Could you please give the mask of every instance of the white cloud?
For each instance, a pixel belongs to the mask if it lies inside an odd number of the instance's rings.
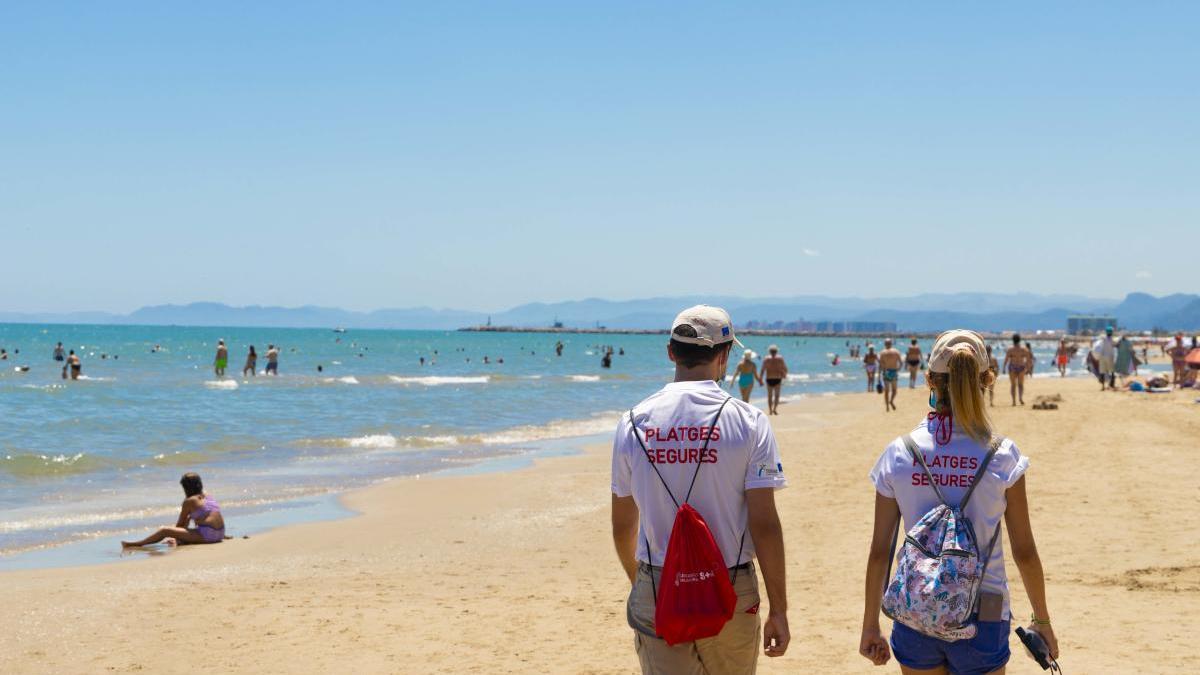
[[[804,255],[811,257],[816,257],[820,255],[820,253],[818,250],[807,248],[803,248],[802,251]]]
[[[1135,273],[1135,278],[1142,279],[1149,279],[1152,275],[1150,271],[1139,271]]]

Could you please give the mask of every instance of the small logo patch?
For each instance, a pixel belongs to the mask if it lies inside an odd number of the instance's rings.
[[[782,467],[780,463],[773,467],[771,465],[764,463],[759,463],[757,466],[757,473],[758,477],[762,477],[766,476],[770,477],[779,476],[782,472]]]
[[[722,336],[723,336],[727,337],[730,333],[730,329],[726,326],[727,327],[722,327]]]
[[[761,603],[757,602],[745,611],[746,614],[756,615],[759,610],[760,604]]]

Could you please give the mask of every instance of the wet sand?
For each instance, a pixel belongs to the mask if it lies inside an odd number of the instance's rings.
[[[255,537],[106,565],[0,573],[5,608],[0,614],[0,673],[189,672],[624,673],[637,671],[631,633],[623,621],[627,585],[612,550],[608,519],[608,448],[599,445],[578,456],[545,460],[526,470],[496,474],[395,480],[347,495],[345,503],[363,515],[346,520],[290,526]],[[1014,438],[1032,462],[1027,484],[1064,666],[1071,673],[1194,673],[1194,637],[1200,633],[1200,517],[1195,508],[1200,492],[1195,453],[1200,445],[1200,409],[1192,391],[1164,395],[1101,393],[1093,380],[1038,378],[1026,395],[1063,394],[1057,412],[1008,407],[1006,380],[998,383],[996,429]],[[927,390],[901,388],[898,413],[884,413],[881,397],[868,393],[808,398],[784,405],[774,423],[791,486],[777,495],[787,543],[793,646],[783,659],[760,659],[760,672],[899,672],[894,664],[879,670],[857,655],[863,571],[873,496],[865,474],[885,444],[923,419]],[[1039,672],[1014,639],[1010,672]],[[1028,617],[1029,607],[1010,561],[1016,618]]]

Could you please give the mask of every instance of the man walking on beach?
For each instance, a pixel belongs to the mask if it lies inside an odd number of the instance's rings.
[[[882,372],[881,377],[884,389],[885,411],[896,410],[895,399],[897,394],[899,373],[903,358],[900,352],[894,348],[892,340],[889,338],[884,341],[884,349],[879,355],[879,365]]]
[[[1115,390],[1115,372],[1116,344],[1113,339],[1113,326],[1107,326],[1105,335],[1094,343],[1092,351],[1098,364],[1099,376],[1103,391],[1106,387],[1105,380],[1109,389]]]
[[[768,349],[768,356],[763,359],[759,379],[765,379],[768,398],[768,414],[778,414],[777,409],[780,397],[782,384],[788,373],[786,362],[779,354],[779,348],[775,345],[770,345]]]
[[[1182,333],[1177,333],[1174,338],[1174,343],[1170,348],[1164,350],[1165,355],[1171,356],[1173,373],[1172,386],[1181,386],[1185,379],[1186,372],[1187,368],[1186,357],[1189,351],[1187,347],[1184,346]]]
[[[726,395],[718,383],[725,378],[731,346],[737,343],[729,316],[723,309],[701,305],[682,311],[673,323],[667,355],[675,365],[675,379],[622,416],[615,435],[612,460],[612,528],[617,555],[633,587],[627,603],[627,621],[634,630],[635,647],[643,673],[659,675],[754,674],[760,640],[767,657],[783,656],[789,643],[782,529],[775,505],[774,490],[786,487],[778,446],[766,417],[759,409]],[[715,636],[668,646],[655,629],[656,604],[665,583],[680,583],[660,578],[679,504],[693,507],[707,523],[727,568],[738,599],[732,617]],[[765,625],[760,628],[756,556],[764,577],[769,605]]]

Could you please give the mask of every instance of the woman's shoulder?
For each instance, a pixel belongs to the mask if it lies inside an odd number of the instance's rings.
[[[996,450],[988,467],[988,472],[998,478],[1004,483],[1006,488],[1011,486],[1027,471],[1029,464],[1029,458],[1022,454],[1016,443],[1011,438],[1000,435],[996,435],[999,440]]]

